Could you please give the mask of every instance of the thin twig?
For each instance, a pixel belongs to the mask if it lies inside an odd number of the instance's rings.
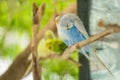
[[[33,5],[33,21],[32,34],[32,46],[31,44],[32,53],[33,67],[33,76],[34,80],[41,80],[42,79],[41,76],[41,67],[42,66],[38,65],[38,61],[37,48],[37,42],[36,44],[37,40],[36,42],[37,38],[36,37],[38,32],[39,26],[39,24],[41,20],[44,10],[45,4],[42,4],[41,7],[38,8],[34,2]]]
[[[54,1],[54,14],[56,15],[58,13],[57,10],[57,2],[59,1],[55,0]]]
[[[58,59],[58,58],[62,60],[61,55],[57,53],[49,53],[48,55],[44,56],[39,56],[38,60],[39,58],[39,61],[43,60],[52,59]],[[74,64],[78,67],[81,67],[83,65],[81,64],[75,60],[70,57],[66,60]],[[24,76],[26,76],[31,72],[32,68],[32,66],[29,66],[29,68],[26,72]]]
[[[53,54],[47,54],[49,55],[39,57],[39,61],[40,60],[53,59],[57,58],[62,59],[61,57],[62,56],[56,53],[51,53]],[[70,62],[71,62],[77,66],[80,67],[83,65],[81,64],[75,60],[70,57],[66,60]]]

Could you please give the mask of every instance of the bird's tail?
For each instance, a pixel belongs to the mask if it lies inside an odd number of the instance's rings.
[[[114,76],[112,72],[109,68],[99,57],[96,53],[96,49],[93,49],[95,50],[91,50],[93,51],[91,52],[93,56],[104,68],[113,76]]]
[[[93,61],[91,57],[90,56],[90,52],[86,51],[86,48],[81,48],[80,51],[89,61],[93,63],[93,65],[95,65],[97,69],[99,69],[98,65],[94,62]],[[89,51],[90,51],[90,50],[89,49]]]
[[[90,50],[89,54],[90,53],[91,56],[92,54],[95,59],[95,61],[96,59],[98,63],[99,62],[110,74],[114,77],[113,73],[112,72],[106,64],[100,59],[98,55],[97,55],[95,50]],[[86,48],[84,46],[81,50],[86,58],[90,61],[92,61],[98,68],[97,63],[96,65],[88,54],[87,55]]]

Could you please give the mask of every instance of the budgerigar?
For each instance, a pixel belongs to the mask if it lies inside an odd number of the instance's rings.
[[[59,36],[68,47],[76,43],[84,40],[88,38],[88,35],[86,31],[82,22],[76,15],[70,13],[68,14],[64,14],[66,15],[56,17],[56,22],[58,33]],[[88,55],[87,56],[87,52],[88,54],[92,54],[94,52],[87,46],[84,47],[80,49],[79,48],[80,53],[81,53],[87,57],[89,59],[90,59]],[[107,69],[110,73],[111,74],[113,75],[109,68],[104,64],[98,56],[94,53],[94,55],[99,62]]]
[[[58,53],[62,53],[67,47],[63,41],[58,37],[57,38],[51,30],[47,30],[49,31],[46,31],[45,36],[45,41],[46,49],[47,47],[50,51]]]

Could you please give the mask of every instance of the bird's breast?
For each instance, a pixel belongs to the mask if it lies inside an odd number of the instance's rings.
[[[59,28],[58,33],[59,37],[64,41],[66,45],[71,46],[71,45],[76,43],[77,42],[81,41],[85,39],[83,36],[78,30],[78,29],[74,26],[68,30],[62,30],[64,29],[60,30]]]

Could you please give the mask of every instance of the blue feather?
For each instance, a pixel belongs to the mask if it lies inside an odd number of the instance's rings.
[[[61,36],[61,38],[67,46],[70,46],[78,42],[82,41],[86,39],[84,35],[80,33],[78,29],[73,25],[73,27],[68,30],[61,30],[57,33],[60,34],[61,34],[62,32],[63,36]],[[86,46],[84,47],[86,52],[89,52],[89,50],[88,46]],[[67,37],[67,38],[66,39],[66,37]],[[80,49],[80,51],[81,51],[81,50]]]

